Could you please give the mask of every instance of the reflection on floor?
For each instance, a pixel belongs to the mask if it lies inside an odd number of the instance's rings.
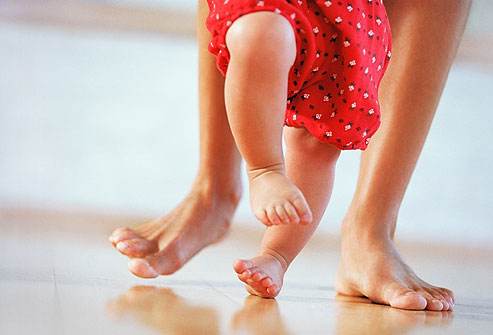
[[[478,35],[464,43],[458,58],[468,62],[454,65],[435,121],[400,217],[399,235],[445,241],[444,235],[459,237],[461,248],[411,243],[399,245],[407,261],[425,280],[455,290],[458,301],[454,312],[414,312],[397,310],[370,303],[367,299],[336,296],[332,285],[338,258],[338,240],[321,232],[293,264],[286,277],[284,289],[277,299],[261,299],[248,295],[230,267],[234,258],[252,256],[261,238],[261,229],[248,219],[251,215],[248,204],[239,209],[239,223],[225,240],[205,250],[174,275],[151,280],[135,278],[126,268],[126,258],[117,253],[106,239],[114,227],[138,223],[142,218],[68,211],[54,212],[24,208],[29,203],[58,209],[69,204],[131,212],[159,213],[183,197],[195,173],[198,157],[196,40],[176,36],[193,36],[193,13],[157,12],[153,9],[121,6],[122,1],[0,0],[0,207],[0,276],[0,334],[265,334],[493,334],[493,250],[465,246],[491,241],[491,154],[481,146],[470,143],[490,143],[492,116],[488,98],[493,81],[491,44]],[[329,222],[336,228],[320,227],[335,231],[352,195],[357,165],[357,156],[339,163],[342,186],[334,193],[347,200],[331,203]],[[485,31],[485,20],[476,20],[478,31]],[[482,60],[480,66],[472,65],[472,60]],[[143,1],[123,1],[140,5]]]
[[[284,289],[277,299],[263,299],[248,295],[231,270],[231,263],[235,257],[253,255],[262,232],[237,225],[225,240],[205,250],[174,275],[150,280],[139,279],[127,272],[125,258],[116,252],[107,240],[108,233],[116,226],[136,223],[140,219],[82,213],[2,208],[0,212],[1,237],[0,274],[0,334],[133,334],[140,333],[185,334],[461,334],[491,334],[493,330],[493,288],[491,284],[493,256],[491,250],[467,249],[457,250],[449,248],[412,245],[402,245],[401,250],[412,265],[424,278],[454,289],[458,295],[455,312],[402,311],[371,303],[367,299],[336,296],[332,286],[334,270],[337,264],[337,240],[328,236],[317,236],[288,272]]]

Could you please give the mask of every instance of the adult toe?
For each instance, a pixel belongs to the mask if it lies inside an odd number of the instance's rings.
[[[132,239],[126,240],[120,242],[116,244],[116,248],[122,253],[130,257],[134,257],[138,258],[146,256],[146,255],[154,253],[158,251],[158,247],[156,243],[142,238],[136,238]]]
[[[116,229],[115,229],[109,238],[109,241],[115,246],[120,242],[131,239],[140,237],[140,235],[131,229],[126,227],[121,227]]]
[[[427,301],[426,309],[429,310],[437,311],[441,311],[445,308],[444,307],[443,303],[438,298],[434,297],[431,293],[424,289],[417,290]]]
[[[389,302],[390,306],[401,309],[412,310],[423,310],[427,305],[427,300],[420,294],[408,288],[404,287],[399,287],[395,292]]]
[[[454,293],[450,290],[445,288],[439,287],[435,288],[438,289],[443,296],[449,301],[451,305],[454,305],[455,303],[455,298]]]
[[[146,259],[136,258],[129,260],[128,266],[129,270],[134,274],[137,276],[144,278],[154,278],[160,275],[159,274],[159,273],[155,271],[155,270],[149,263]]]
[[[437,288],[432,288],[428,290],[433,297],[441,302],[443,306],[443,309],[444,311],[451,310],[452,306],[452,304],[447,296],[446,296]]]

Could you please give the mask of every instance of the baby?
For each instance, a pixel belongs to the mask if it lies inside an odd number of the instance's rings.
[[[210,11],[206,24],[212,35],[209,51],[216,55],[218,68],[225,77],[225,101],[230,126],[238,148],[246,163],[249,181],[251,206],[254,214],[267,228],[257,255],[250,260],[235,260],[234,267],[240,280],[245,281],[248,292],[263,297],[275,297],[280,291],[286,269],[305,245],[318,225],[327,206],[332,190],[335,165],[341,150],[364,150],[381,123],[378,99],[378,87],[390,59],[391,38],[388,20],[383,3],[379,0],[357,0],[349,2],[314,0],[208,0]],[[283,124],[286,147],[285,158],[282,147]]]

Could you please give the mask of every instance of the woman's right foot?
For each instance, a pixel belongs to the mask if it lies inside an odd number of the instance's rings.
[[[389,305],[398,309],[446,311],[453,309],[455,300],[453,292],[445,288],[437,287],[427,283],[419,278],[403,260],[390,237],[383,233],[376,236],[367,237],[364,229],[348,228],[343,228],[341,251],[341,259],[337,273],[335,286],[338,293],[351,296],[365,296],[374,302]]]
[[[262,169],[254,171],[249,171],[250,199],[252,210],[257,219],[268,226],[282,224],[309,224],[312,220],[312,213],[302,193],[288,178],[282,170],[268,169]]]
[[[265,298],[273,298],[278,295],[281,289],[284,275],[287,269],[287,264],[284,260],[269,254],[261,254],[249,260],[243,260],[239,259],[234,262],[233,267],[238,276],[238,278],[246,284],[246,289],[250,294],[259,296]]]
[[[181,268],[187,261],[205,247],[219,240],[227,233],[234,213],[240,198],[239,186],[232,192],[219,193],[216,189],[201,187],[202,183],[197,182],[187,197],[174,209],[168,215],[132,228],[125,227],[116,229],[109,238],[110,242],[123,254],[131,258],[128,265],[131,272],[139,277],[152,278],[162,275],[170,274]]]

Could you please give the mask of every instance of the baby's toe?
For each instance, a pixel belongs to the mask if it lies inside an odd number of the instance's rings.
[[[270,297],[276,297],[279,292],[279,290],[277,286],[276,285],[272,285],[268,287],[267,288],[266,290]]]
[[[253,275],[252,275],[251,279],[258,282],[263,281],[261,280],[267,277],[267,274],[262,271],[259,271],[257,272]]]
[[[285,207],[284,209],[284,205],[277,205],[275,208],[277,214],[281,221],[279,221],[283,224],[288,224],[290,223],[290,219],[288,214],[287,213]]]
[[[238,259],[233,263],[233,267],[235,271],[237,274],[241,274],[246,271],[251,269],[253,265],[251,262],[251,261],[239,259]]]
[[[299,197],[292,201],[293,206],[295,207],[300,218],[300,223],[303,224],[308,224],[312,222],[312,214],[308,205],[303,197]]]
[[[269,226],[271,225],[271,223],[268,218],[266,210],[262,209],[263,210],[255,211],[254,210],[254,214],[256,218],[264,224],[264,225]]]
[[[277,214],[275,207],[268,207],[266,210],[267,215],[269,220],[271,224],[276,225],[280,224],[281,222],[281,220]]]
[[[300,218],[295,208],[292,204],[288,202],[284,206],[284,208],[289,218],[290,223],[297,224],[301,223],[300,222]]]
[[[237,275],[240,280],[244,282],[248,279],[249,279],[252,274],[249,270],[247,270],[242,273]]]
[[[269,288],[268,287],[273,285],[273,282],[271,278],[269,277],[264,278],[261,282],[262,286],[264,286],[265,288]]]

